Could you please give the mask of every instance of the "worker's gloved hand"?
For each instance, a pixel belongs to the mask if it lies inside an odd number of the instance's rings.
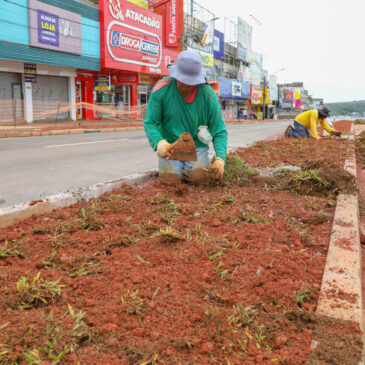
[[[331,135],[339,137],[341,137],[342,133],[339,131],[337,131],[333,130],[332,132],[331,130]]]
[[[210,169],[215,174],[214,176],[215,180],[222,180],[224,172],[224,167],[225,163],[223,159],[218,157],[217,157],[213,163],[211,164]]]
[[[157,148],[157,155],[161,158],[166,158],[170,156],[171,152],[171,144],[169,144],[166,140],[162,140],[158,143]]]

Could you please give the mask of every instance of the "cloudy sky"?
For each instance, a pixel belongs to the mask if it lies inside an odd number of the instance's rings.
[[[260,1],[248,0],[195,0],[201,5],[213,11],[218,18],[239,16],[253,26],[253,49],[264,54],[264,67],[273,73],[282,68],[286,70],[277,74],[280,82],[302,81],[314,97],[323,97],[326,102],[365,100],[365,0],[307,0],[303,1],[283,0],[264,0]],[[251,18],[250,13],[262,24],[261,26]]]

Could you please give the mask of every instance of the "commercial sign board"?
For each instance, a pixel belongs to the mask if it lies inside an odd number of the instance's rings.
[[[109,91],[110,89],[111,84],[110,80],[110,76],[95,76],[94,83],[94,90],[97,91]]]
[[[217,80],[217,76],[216,71],[214,65],[213,46],[213,42],[206,43],[204,46],[195,42],[193,39],[193,34],[189,34],[187,30],[187,49],[197,52],[201,57],[203,66],[206,71],[207,79],[210,80]]]
[[[256,53],[258,52],[251,51],[250,53],[251,59],[249,69],[249,80],[251,83],[258,84],[261,82],[262,76],[262,54]]]
[[[251,101],[253,100],[260,101],[262,94],[262,90],[260,86],[252,85],[251,84],[250,97]]]
[[[35,83],[37,79],[37,69],[36,64],[30,63],[24,63],[24,70],[25,82],[30,82]]]
[[[176,48],[179,47],[178,38],[178,1],[180,0],[169,0],[166,5],[166,14],[165,18],[166,22],[165,27],[165,43],[166,47],[172,47]]]
[[[99,4],[101,12],[101,66],[107,68],[161,75],[168,75],[167,66],[171,61],[176,60],[177,56],[177,52],[167,51],[162,48],[162,17],[154,12],[147,10],[125,0],[100,0]]]
[[[123,75],[113,75],[112,78],[112,84],[115,85],[135,84],[138,84],[139,80],[139,75],[137,74],[127,74]]]
[[[245,82],[240,82],[239,80],[235,80],[221,77],[219,77],[219,97],[222,99],[249,99],[250,97],[250,84]]]
[[[220,59],[224,60],[224,33],[221,32],[215,29],[214,32],[214,37],[213,50],[214,58]]]
[[[238,17],[237,32],[237,58],[244,61],[248,61],[248,53],[251,48],[252,40],[252,27],[242,19]]]
[[[36,0],[29,0],[28,6],[29,8],[29,24],[30,46],[37,47],[57,51],[81,55],[82,51],[81,15],[67,11],[58,7],[52,6]]]
[[[232,96],[240,98],[242,94],[242,86],[241,82],[240,82],[233,80],[232,81]]]
[[[291,90],[286,90],[285,93],[285,102],[293,103],[293,96],[294,92]]]

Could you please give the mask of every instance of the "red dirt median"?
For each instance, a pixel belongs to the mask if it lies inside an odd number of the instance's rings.
[[[310,351],[313,332],[324,332],[323,347],[329,341],[328,334],[342,326],[344,330],[335,340],[340,344],[332,349],[332,359],[346,359],[345,364],[354,364],[359,361],[358,329],[351,324],[329,323],[314,315],[318,298],[330,236],[334,211],[334,201],[325,198],[296,195],[250,179],[252,171],[246,168],[239,174],[246,174],[247,180],[231,179],[222,186],[197,187],[183,184],[176,187],[165,187],[155,180],[135,188],[126,186],[99,199],[29,219],[22,223],[8,228],[0,234],[1,296],[0,319],[0,359],[6,363],[44,360],[50,362],[93,364],[301,364],[305,362]],[[327,140],[315,141],[322,151],[342,151],[347,142]],[[282,152],[297,156],[295,161],[300,162],[299,156],[293,153],[291,140],[267,142],[269,147],[280,143]],[[313,148],[312,140],[302,140],[295,146],[309,153]],[[246,158],[256,147],[252,147],[250,152],[240,151]],[[255,164],[254,154],[249,163]],[[263,160],[259,159],[255,162],[261,165]]]

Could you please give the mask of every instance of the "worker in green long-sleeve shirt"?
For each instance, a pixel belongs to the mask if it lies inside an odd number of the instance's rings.
[[[223,178],[227,147],[227,133],[218,99],[210,85],[206,83],[205,72],[202,66],[200,55],[192,51],[182,51],[179,56],[176,64],[169,67],[170,77],[163,78],[154,87],[148,103],[144,123],[144,128],[152,148],[156,151],[159,159],[159,172],[161,181],[169,184],[176,183],[184,179],[197,183],[205,175],[204,170],[209,166],[218,181]],[[189,132],[193,137],[197,151],[197,161],[182,162],[169,160],[170,151],[169,146],[176,141],[183,132]],[[217,156],[211,165],[209,157],[209,143],[211,139]]]

